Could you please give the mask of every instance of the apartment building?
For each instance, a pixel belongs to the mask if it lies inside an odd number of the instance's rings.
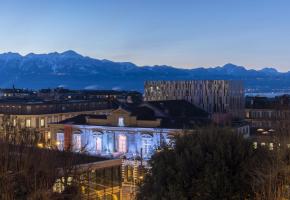
[[[59,101],[53,100],[46,101],[48,100],[32,99],[31,98],[25,99],[21,98],[21,99],[14,98],[12,99],[4,99],[0,100],[0,118],[1,132],[3,135],[7,131],[7,127],[11,127],[16,130],[27,129],[34,130],[40,133],[41,137],[44,141],[49,142],[51,137],[49,129],[49,124],[58,122],[81,114],[105,114],[109,112],[114,106],[111,102],[103,99],[95,100],[63,100]]]
[[[246,97],[246,107],[245,111],[246,115],[245,117],[248,122],[251,123],[252,131],[254,132],[258,132],[266,134],[270,134],[271,132],[282,131],[284,132],[288,130],[290,126],[290,97],[286,95],[282,96],[278,96],[273,98],[261,97]]]

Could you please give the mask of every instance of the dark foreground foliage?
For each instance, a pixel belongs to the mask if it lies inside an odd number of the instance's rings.
[[[166,147],[152,157],[150,163],[152,167],[149,173],[145,178],[143,183],[139,188],[137,199],[142,200],[181,199],[206,200],[229,199],[237,200],[252,199],[262,199],[273,200],[281,196],[281,188],[285,182],[284,163],[282,150],[270,151],[266,148],[260,148],[254,149],[250,140],[246,140],[240,135],[236,134],[229,130],[225,129],[207,129],[184,135],[177,138],[174,148]]]
[[[78,165],[83,163],[94,162],[104,160],[103,158],[94,157],[55,150],[41,149],[33,147],[28,147],[24,145],[14,145],[4,142],[0,142],[0,199],[7,200],[18,199],[16,200],[36,199],[40,200],[53,199],[73,199],[73,197],[78,197],[79,193],[77,185],[78,185]],[[61,194],[53,193],[52,189],[54,184],[59,177],[64,177],[63,181],[63,185],[66,186],[66,190]],[[74,181],[68,185],[67,181],[68,177],[72,177]]]

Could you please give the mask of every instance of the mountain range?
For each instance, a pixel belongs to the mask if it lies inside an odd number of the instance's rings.
[[[74,89],[124,89],[142,91],[145,80],[178,80],[201,79],[219,79],[244,80],[245,86],[248,91],[267,92],[285,90],[290,90],[290,72],[280,73],[274,68],[268,67],[261,70],[247,69],[245,67],[232,64],[226,64],[222,66],[207,68],[202,67],[189,69],[182,69],[164,65],[160,66],[138,66],[129,62],[115,62],[108,60],[102,60],[80,55],[74,51],[70,50],[62,53],[35,54],[31,53],[27,55],[23,56],[17,53],[6,53],[0,54],[0,72],[1,76],[0,83],[0,88],[15,86],[21,88],[26,88],[37,89],[41,88],[66,87]]]

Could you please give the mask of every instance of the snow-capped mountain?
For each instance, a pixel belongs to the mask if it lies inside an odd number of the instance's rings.
[[[47,54],[37,54],[31,53],[25,56],[15,53],[6,53],[0,54],[0,72],[1,76],[0,83],[0,87],[11,87],[13,84],[17,87],[34,88],[42,88],[62,86],[81,89],[81,88],[110,89],[114,88],[138,90],[142,91],[145,80],[175,80],[198,79],[238,79],[245,80],[245,84],[247,88],[257,88],[261,90],[272,88],[285,88],[290,87],[290,72],[286,73],[281,73],[273,68],[265,68],[261,70],[248,70],[244,67],[235,65],[230,63],[220,67],[184,69],[176,68],[169,66],[144,66],[140,67],[130,62],[115,62],[108,60],[101,60],[83,56],[71,50],[61,53],[54,52]]]

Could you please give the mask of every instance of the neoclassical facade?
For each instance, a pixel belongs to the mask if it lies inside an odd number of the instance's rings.
[[[135,111],[130,111],[120,108],[115,110],[109,115],[83,115],[55,124],[51,124],[51,130],[55,144],[59,150],[70,149],[76,152],[82,152],[94,155],[98,155],[110,157],[124,157],[129,159],[138,157],[146,160],[151,156],[154,151],[163,144],[169,144],[173,136],[180,133],[183,130],[179,129],[165,128],[161,126],[162,119],[148,117],[147,119],[138,115]]]

